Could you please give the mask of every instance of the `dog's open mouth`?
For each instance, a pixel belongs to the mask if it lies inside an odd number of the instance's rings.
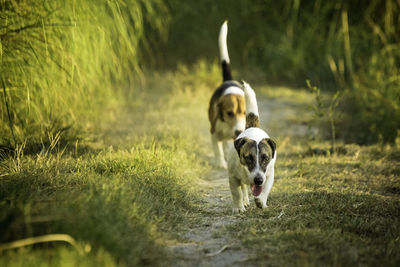
[[[261,194],[262,190],[262,186],[251,184],[251,189],[254,197],[255,196],[259,196]]]

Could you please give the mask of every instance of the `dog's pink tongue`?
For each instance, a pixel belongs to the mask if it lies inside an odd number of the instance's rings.
[[[254,185],[252,183],[251,188],[252,192],[254,196],[259,196],[261,194],[262,190],[262,186]]]

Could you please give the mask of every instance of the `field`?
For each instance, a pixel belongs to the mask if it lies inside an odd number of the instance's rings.
[[[22,238],[58,233],[67,234],[77,241],[73,246],[64,242],[50,242],[2,252],[1,261],[5,266],[58,265],[127,265],[160,264],[167,260],[172,265],[193,265],[217,262],[222,266],[231,264],[270,265],[294,264],[301,265],[374,265],[380,263],[395,265],[399,262],[400,207],[399,160],[399,146],[376,145],[372,146],[340,145],[340,153],[333,155],[317,155],[312,151],[329,148],[329,141],[320,141],[312,124],[313,114],[309,107],[313,102],[313,96],[307,91],[260,85],[257,91],[263,125],[278,142],[277,178],[272,191],[268,209],[262,212],[253,205],[244,215],[232,215],[226,172],[212,167],[212,156],[206,116],[207,100],[212,92],[212,78],[202,83],[193,83],[186,71],[180,73],[152,74],[153,79],[143,85],[148,90],[121,111],[114,123],[105,126],[96,141],[86,145],[78,144],[72,149],[61,149],[54,139],[52,147],[38,155],[19,155],[2,161],[1,193],[2,217],[2,244]],[[225,250],[214,256],[209,256],[225,246]],[[200,67],[195,76],[207,71]],[[210,77],[219,78],[210,69]]]
[[[400,80],[399,3],[393,0],[364,2],[339,0],[335,2],[249,0],[212,2],[164,0],[61,1],[35,0],[0,0],[0,266],[326,266],[398,266],[400,262]],[[225,19],[229,20],[228,42],[234,78],[248,81],[256,91],[262,126],[277,143],[276,178],[266,210],[257,209],[252,198],[250,208],[243,214],[232,214],[227,172],[214,166],[207,114],[209,99],[221,80],[217,44],[218,28]]]

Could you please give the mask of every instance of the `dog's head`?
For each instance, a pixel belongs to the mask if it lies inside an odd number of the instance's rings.
[[[267,176],[272,172],[276,156],[276,144],[264,131],[258,128],[248,128],[243,133],[238,136],[234,142],[234,145],[240,160],[240,164],[244,166],[246,170],[253,195],[257,197],[261,194]]]
[[[232,138],[236,138],[240,133],[244,131],[245,127],[245,100],[243,95],[237,94],[225,94],[219,99],[218,106],[218,112],[220,120],[224,121],[228,125],[231,130]]]

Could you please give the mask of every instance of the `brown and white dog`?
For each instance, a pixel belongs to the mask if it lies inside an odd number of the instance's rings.
[[[215,91],[211,98],[208,113],[209,119],[211,126],[210,130],[212,138],[212,143],[217,166],[225,169],[228,167],[225,159],[227,147],[227,142],[237,137],[245,128],[245,104],[244,93],[241,85],[232,79],[232,77],[226,39],[227,39],[227,21],[225,21],[220,29],[219,38],[219,50],[220,54],[223,78],[223,82]]]
[[[274,181],[274,166],[276,158],[276,143],[270,138],[266,132],[259,128],[259,115],[255,92],[248,84],[244,82],[243,86],[245,94],[246,104],[246,129],[234,140],[234,148],[231,148],[228,155],[228,163],[229,183],[233,201],[233,212],[245,212],[245,207],[249,206],[249,201],[247,185],[249,184],[257,206],[263,209],[267,207],[267,199]]]

